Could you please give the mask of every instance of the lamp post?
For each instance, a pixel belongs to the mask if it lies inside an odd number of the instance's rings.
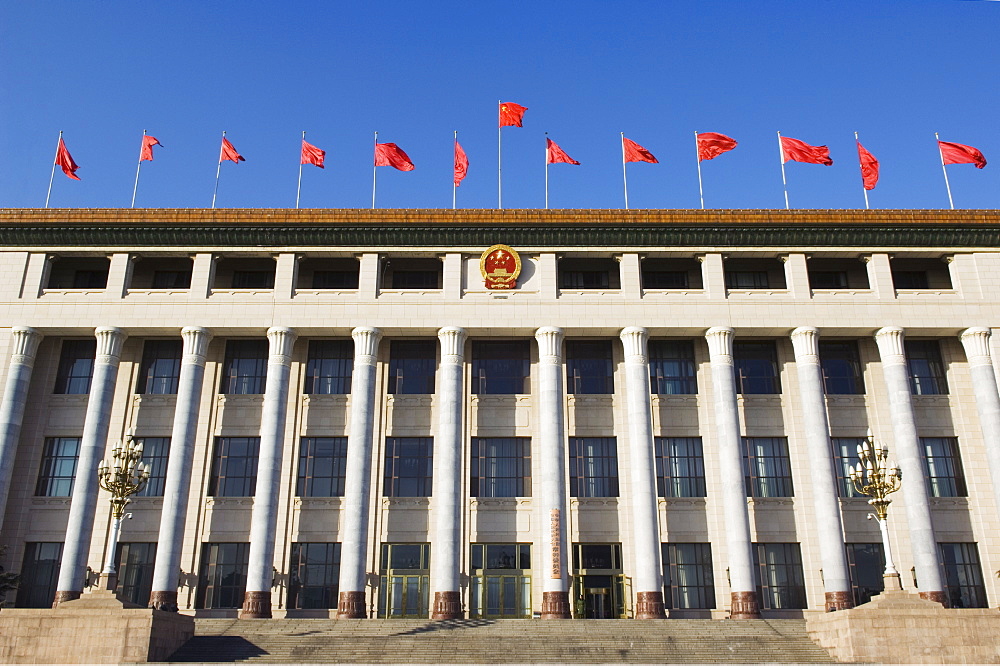
[[[887,509],[892,500],[887,496],[899,490],[901,483],[901,471],[894,463],[888,464],[888,449],[884,443],[876,442],[870,430],[865,441],[856,448],[860,461],[859,467],[849,466],[849,474],[855,490],[859,493],[870,497],[868,502],[875,510],[874,516],[880,527],[886,564],[883,576],[885,590],[890,591],[902,590],[900,575],[893,562],[887,525]],[[868,514],[868,519],[872,518],[874,514]]]
[[[111,510],[113,519],[110,542],[104,567],[100,577],[100,588],[113,591],[117,586],[117,577],[115,556],[126,505],[131,502],[131,497],[142,490],[151,475],[149,465],[142,462],[143,444],[134,442],[131,435],[127,435],[123,446],[116,446],[112,451],[111,463],[103,459],[98,466],[99,486],[111,493]]]

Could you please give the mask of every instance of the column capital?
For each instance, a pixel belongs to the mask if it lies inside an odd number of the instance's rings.
[[[182,363],[199,365],[203,366],[205,362],[207,353],[207,347],[213,336],[211,330],[203,327],[190,326],[182,328],[181,335],[183,342],[183,354]]]
[[[98,363],[110,363],[117,364],[120,360],[121,350],[123,342],[127,338],[127,334],[122,329],[115,327],[99,327],[95,329],[95,336],[97,343],[96,359]]]
[[[464,344],[467,338],[467,331],[461,327],[451,326],[446,326],[438,330],[438,336],[441,347],[441,354],[442,362],[461,363],[464,359]]]
[[[535,335],[539,348],[539,362],[558,363],[562,363],[562,349],[561,344],[564,337],[563,329],[556,327],[542,327],[536,330]]]
[[[626,362],[639,363],[644,364],[648,363],[648,344],[649,334],[646,328],[633,326],[624,328],[619,335],[623,343]]]
[[[269,363],[279,363],[283,365],[290,365],[291,354],[294,343],[297,338],[297,334],[294,329],[286,327],[270,327],[267,332],[270,347],[269,352]]]
[[[964,348],[970,366],[992,365],[991,353],[989,346],[991,335],[991,330],[987,327],[971,327],[960,333],[959,338]]]
[[[377,353],[378,345],[382,335],[380,329],[373,327],[357,327],[352,330],[352,337],[355,343],[355,357],[356,361],[371,363],[375,363],[375,357]]]
[[[30,327],[16,326],[11,329],[12,340],[11,363],[16,363],[29,366],[33,365],[37,351],[39,345],[43,336],[36,330]]]
[[[705,335],[709,348],[711,362],[718,363],[733,364],[733,344],[734,330],[730,327],[712,327],[706,331]]]
[[[793,346],[795,357],[797,363],[808,363],[819,364],[818,347],[819,338],[820,336],[819,329],[815,327],[798,327],[791,332],[790,336]]]
[[[905,331],[902,327],[894,326],[888,326],[880,329],[874,334],[874,338],[879,350],[881,360],[884,365],[891,364],[905,364],[905,350],[903,344]]]

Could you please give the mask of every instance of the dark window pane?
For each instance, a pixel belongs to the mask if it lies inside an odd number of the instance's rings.
[[[138,542],[130,543],[126,542],[118,544],[116,559],[117,563],[118,583],[116,592],[119,596],[133,603],[145,606],[149,603],[157,543],[153,542]]]
[[[774,343],[770,341],[762,342],[735,342],[733,346],[738,392],[742,394],[777,394],[781,392],[780,380],[778,370],[776,349]]]
[[[654,440],[657,488],[659,497],[706,497],[706,487],[702,442],[701,437],[656,437]]]
[[[62,343],[55,387],[53,393],[58,394],[88,394],[90,389],[96,350],[96,340],[66,340]]]
[[[951,608],[988,608],[987,599],[979,557],[977,543],[939,543],[939,550],[942,568],[945,575],[945,589]]]
[[[267,362],[269,350],[268,341],[264,340],[227,340],[220,392],[226,394],[263,394],[265,390],[267,369]]]
[[[725,286],[730,289],[759,289],[768,288],[769,284],[768,275],[767,271],[725,271]]]
[[[105,289],[107,284],[108,270],[93,270],[83,269],[74,271],[73,275],[72,288],[79,289]]]
[[[569,461],[570,497],[619,497],[616,437],[569,437],[570,457]]]
[[[861,437],[831,438],[837,479],[838,496],[846,498],[861,497],[863,496],[855,490],[849,474],[849,466],[859,467],[860,461],[856,448],[866,440]]]
[[[924,457],[924,467],[927,479],[928,494],[932,497],[967,497],[967,492],[963,469],[959,452],[957,438],[949,437],[921,437],[920,442]]]
[[[151,288],[156,289],[190,289],[192,270],[155,270],[152,277]]]
[[[566,349],[567,394],[614,394],[612,354],[611,343],[607,341],[567,341]]]
[[[357,289],[359,282],[359,275],[357,270],[318,270],[313,273],[311,288],[316,289]]]
[[[483,438],[473,437],[471,443],[472,450],[471,463],[470,497],[522,497],[531,495],[531,463],[530,438]]]
[[[756,438],[742,437],[744,448],[744,464],[746,493],[748,497],[760,498],[775,497],[794,497],[787,441],[784,437]]]
[[[27,542],[20,572],[20,576],[15,605],[19,608],[51,608],[55,596],[63,547],[63,542]]]
[[[397,270],[392,271],[391,284],[391,289],[440,289],[439,281],[440,270]]]
[[[142,361],[140,365],[139,377],[136,387],[136,392],[142,394],[177,394],[183,345],[181,340],[147,340],[144,344]]]
[[[328,609],[337,607],[338,601],[341,545],[337,543],[292,543],[287,603],[289,609]]]
[[[714,589],[714,578],[710,543],[662,543],[662,552],[666,593],[664,599],[666,607],[672,609],[713,609],[716,605]]]
[[[274,270],[234,270],[232,276],[232,289],[274,289]]]
[[[811,288],[816,289],[827,289],[848,288],[848,275],[846,271],[809,271],[808,276]]]
[[[648,345],[651,390],[653,394],[670,395],[682,394],[692,395],[697,393],[697,387],[693,343],[688,340],[675,341],[665,340],[652,340]]]
[[[472,393],[480,395],[489,394],[521,394],[528,393],[529,359],[530,349],[528,341],[474,341],[472,347]]]
[[[390,344],[389,383],[388,394],[433,394],[435,390],[435,373],[437,361],[436,356],[437,343],[433,341],[409,341],[393,340]]]
[[[142,461],[150,466],[150,476],[145,486],[136,496],[147,497],[160,497],[164,495],[164,491],[169,453],[170,437],[137,437],[136,442],[142,444],[143,448]]]
[[[80,450],[80,438],[62,437],[45,439],[41,463],[35,491],[35,496],[54,497],[70,497],[72,493],[78,457]]]
[[[893,284],[896,289],[928,289],[929,285],[928,276],[926,271],[898,270],[893,270],[892,273]]]
[[[432,493],[432,459],[433,439],[429,437],[391,437],[386,439],[383,494],[387,497],[430,497]]]
[[[884,582],[883,575],[885,567],[885,560],[882,543],[846,543],[846,549],[855,606],[871,601],[872,597],[882,592],[884,588]]]
[[[250,497],[255,494],[258,454],[260,437],[216,437],[212,474],[210,479],[208,495],[216,497]]]
[[[195,608],[208,608],[229,609],[242,607],[246,588],[249,557],[249,543],[203,543],[199,581],[195,604]]]
[[[941,358],[939,346],[937,340],[905,340],[904,345],[908,371],[910,380],[911,393],[915,395],[928,395],[945,394],[949,392],[943,363]]]
[[[676,289],[689,287],[689,279],[687,271],[642,271],[642,286],[646,289]]]
[[[301,497],[342,497],[344,493],[346,474],[347,437],[322,437],[320,438],[301,438],[297,487],[296,494]]]
[[[354,347],[352,341],[342,340],[310,340],[308,350],[308,358],[306,371],[305,394],[328,394],[344,395],[350,393]]]
[[[806,600],[804,578],[799,543],[755,543],[753,548],[755,571],[757,579],[757,593],[761,609],[771,610],[786,609],[806,609]]]
[[[853,342],[827,341],[819,341],[819,353],[824,379],[825,393],[833,395],[864,394],[865,390],[857,345]]]

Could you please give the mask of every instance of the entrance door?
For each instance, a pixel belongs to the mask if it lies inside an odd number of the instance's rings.
[[[584,616],[589,619],[608,619],[615,617],[612,612],[611,587],[587,587],[585,581],[584,596]]]
[[[428,577],[419,575],[391,575],[383,578],[383,584],[386,595],[384,599],[383,617],[392,618],[426,618],[428,605]]]

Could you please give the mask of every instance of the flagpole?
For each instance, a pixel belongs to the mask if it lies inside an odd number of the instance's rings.
[[[498,100],[497,106],[498,112],[498,209],[503,210],[502,201],[502,144],[501,139],[502,135],[500,117],[502,100]]]
[[[457,196],[457,186],[455,183],[454,172],[453,175],[453,210],[457,209],[456,208]],[[454,137],[455,151],[457,155],[457,129],[454,132]]]
[[[777,133],[779,144],[779,158],[781,167],[782,179],[784,191],[784,195],[786,206],[786,210],[790,210],[787,187],[787,183],[784,165],[785,161],[783,149],[783,145],[781,139],[780,130]]]
[[[375,210],[376,194],[376,187],[377,161],[375,158],[375,154],[377,151],[377,130],[374,133],[373,158],[373,178],[372,201],[372,209]]]
[[[134,208],[136,196],[138,182],[142,159],[142,146],[144,146],[144,140],[146,135],[146,131],[144,128],[143,133],[143,144],[141,145],[140,152],[139,160],[137,164],[137,169],[136,173],[132,199],[131,208]]]
[[[47,194],[45,202],[45,208],[49,208],[49,202],[53,183],[55,166],[58,159],[59,149],[59,143],[62,139],[63,131],[60,130],[59,134],[59,138],[57,142],[57,146],[56,153],[54,159],[50,176],[50,180]]]
[[[215,188],[213,193],[212,204],[211,208],[215,210],[216,204],[217,192],[218,188],[220,175],[221,171],[222,153],[222,148],[220,142],[220,153],[216,177]],[[222,138],[224,141],[226,134],[225,129],[222,133]]]
[[[627,177],[625,155],[624,134],[620,131],[621,137],[622,156],[623,172],[624,195],[625,205],[625,210],[629,210],[627,183]]]
[[[548,142],[546,142],[545,159],[545,209],[547,210],[549,207],[548,175],[549,159],[549,153]],[[549,133],[545,132],[546,139]]]
[[[869,199],[867,190],[864,186],[864,173],[862,173],[862,179],[863,191],[865,200],[866,210],[870,210]],[[859,135],[856,130],[854,133],[856,139],[856,143],[860,146]],[[859,167],[860,165],[860,153],[859,155]]]
[[[701,205],[701,209],[704,210],[705,208],[703,192],[702,174],[700,164],[701,163],[700,152],[698,142],[698,131],[694,132],[696,143],[696,157],[699,186],[699,192]]]
[[[303,167],[301,156],[301,152],[300,153],[300,162],[298,174],[298,183],[296,199],[296,209],[300,208],[299,207],[301,188],[301,183]],[[305,141],[306,132],[302,130],[302,141]],[[301,151],[301,145],[299,150]]]
[[[954,210],[954,205],[946,168],[940,144],[939,134],[935,131],[935,136],[939,150],[939,155],[941,160],[941,164],[951,209]]]

